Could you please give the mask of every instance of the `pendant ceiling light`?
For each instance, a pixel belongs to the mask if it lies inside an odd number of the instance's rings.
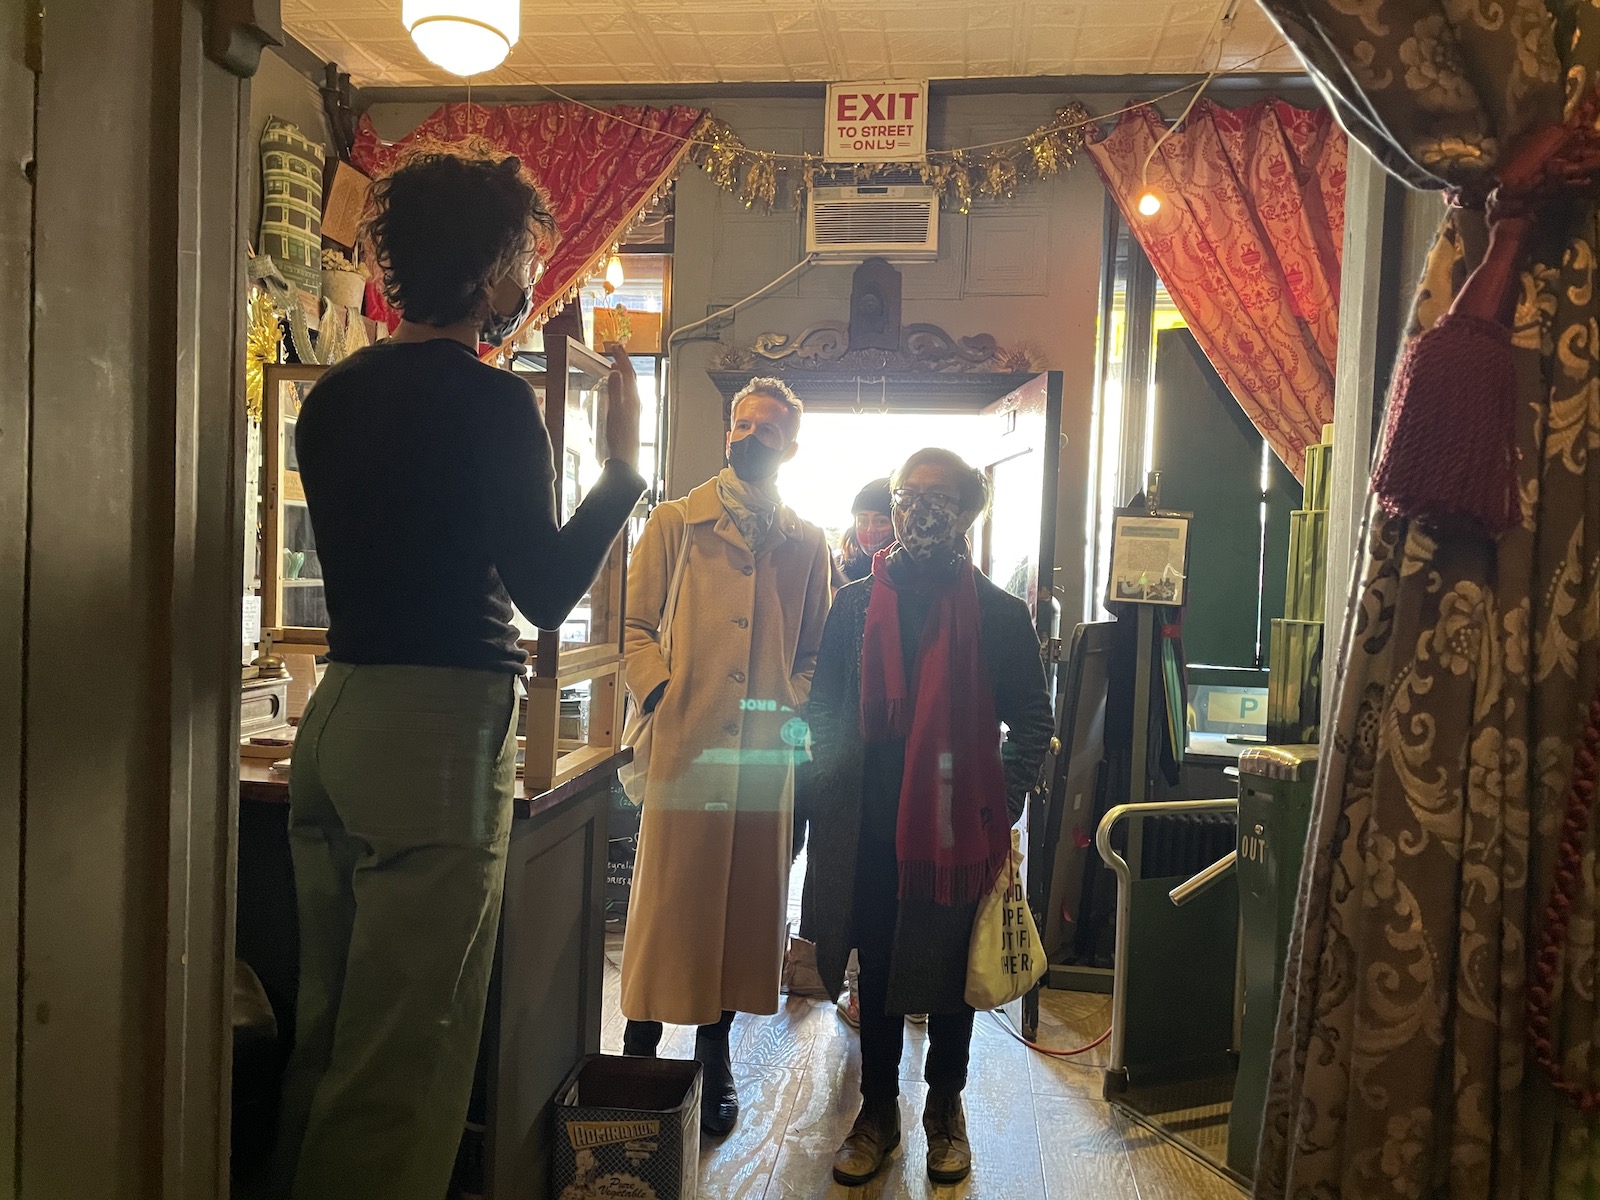
[[[403,0],[402,20],[421,53],[430,61],[455,75],[469,77],[491,70],[502,63],[519,37],[520,0]]]

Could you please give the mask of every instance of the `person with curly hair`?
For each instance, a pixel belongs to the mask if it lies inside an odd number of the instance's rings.
[[[545,203],[514,157],[497,162],[438,153],[419,156],[375,184],[366,234],[388,298],[403,318],[392,338],[354,354],[325,372],[304,402],[294,443],[327,591],[329,667],[301,721],[290,770],[290,838],[299,910],[301,963],[294,1054],[284,1086],[275,1189],[298,1200],[437,1200],[449,1186],[473,1081],[498,925],[515,785],[517,684],[527,665],[513,621],[514,606],[539,628],[557,629],[589,588],[646,486],[637,471],[639,402],[622,354],[610,381],[609,454],[599,482],[565,526],[559,525],[550,437],[528,383],[479,360],[478,347],[514,335],[529,311],[537,245],[555,231]]]

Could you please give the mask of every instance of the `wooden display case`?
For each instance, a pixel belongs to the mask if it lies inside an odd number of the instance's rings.
[[[263,638],[279,653],[325,654],[328,619],[321,569],[294,450],[294,433],[302,402],[326,369],[322,366],[271,364],[264,367],[262,424],[263,464],[265,477],[260,576]]]
[[[519,619],[524,644],[535,664],[529,683],[521,758],[525,786],[529,792],[556,787],[615,755],[621,742],[626,694],[622,651],[627,550],[626,535],[617,541],[591,590],[580,602],[561,631],[538,631]],[[556,472],[560,520],[567,521],[599,475],[604,395],[612,363],[585,347],[562,313],[546,325],[543,353],[517,353],[512,368],[537,391],[551,439]]]

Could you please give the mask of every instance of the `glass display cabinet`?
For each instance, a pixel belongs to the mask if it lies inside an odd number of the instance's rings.
[[[616,754],[623,730],[625,695],[622,657],[627,535],[616,542],[593,586],[559,631],[539,631],[517,617],[524,644],[534,662],[529,682],[521,759],[526,793],[531,794],[557,787]],[[604,442],[604,397],[612,364],[566,333],[561,313],[544,329],[543,351],[517,352],[511,367],[536,390],[549,432],[557,475],[559,519],[567,522],[601,472],[600,449]]]
[[[328,617],[321,568],[295,455],[294,434],[302,402],[326,367],[271,364],[264,367],[262,424],[263,464],[265,478],[260,567],[263,638],[280,652],[325,654]]]

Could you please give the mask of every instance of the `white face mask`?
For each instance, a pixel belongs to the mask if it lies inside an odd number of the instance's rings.
[[[481,338],[489,345],[498,347],[518,332],[526,321],[532,309],[532,282],[526,269],[519,268],[505,274],[491,290],[488,315],[481,330]]]

